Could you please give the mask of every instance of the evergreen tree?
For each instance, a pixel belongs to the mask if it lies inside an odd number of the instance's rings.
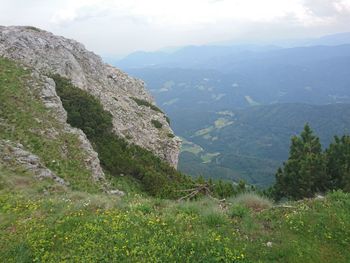
[[[237,186],[237,193],[242,193],[246,191],[246,183],[245,181],[241,179],[240,181],[239,179],[239,182]]]
[[[328,188],[333,190],[340,189],[346,191],[350,191],[350,136],[344,136],[341,138],[335,136],[334,141],[329,147],[326,151],[326,161],[327,173],[329,176]]]
[[[206,182],[203,176],[204,175],[200,175],[196,178],[196,182],[199,184],[204,184]]]
[[[292,137],[290,149],[290,155],[288,160],[283,164],[283,168],[279,168],[276,174],[276,182],[274,189],[275,198],[278,199],[285,197],[293,199],[299,199],[305,197],[311,197],[318,192],[324,192],[327,188],[327,179],[325,163],[319,138],[315,136],[309,125],[306,124],[303,131],[299,137],[297,136]]]

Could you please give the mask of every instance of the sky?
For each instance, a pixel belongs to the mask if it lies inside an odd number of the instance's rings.
[[[89,49],[103,56],[119,58],[137,50],[152,51],[167,47],[190,45],[201,45],[224,42],[254,42],[287,39],[317,37],[323,35],[350,31],[350,0],[0,0],[0,25],[32,25],[81,42]]]

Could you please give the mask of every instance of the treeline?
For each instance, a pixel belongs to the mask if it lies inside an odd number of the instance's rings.
[[[318,194],[322,194],[332,190],[341,190],[350,192],[350,136],[346,135],[339,137],[335,136],[333,141],[326,150],[322,150],[320,140],[313,132],[309,125],[306,124],[300,136],[296,136],[292,137],[290,147],[289,158],[277,172],[275,185],[270,189],[269,194],[277,200],[284,198],[295,200],[312,197]]]
[[[68,115],[68,123],[74,127],[80,128],[87,136],[99,156],[101,164],[106,171],[113,176],[130,176],[136,179],[140,182],[143,191],[153,196],[168,198],[178,198],[185,194],[182,190],[194,188],[198,181],[190,177],[179,172],[175,169],[149,151],[127,141],[113,133],[112,115],[108,112],[104,110],[100,102],[90,94],[74,86],[69,80],[57,75],[52,76],[56,84],[56,90]],[[234,194],[236,190],[232,183],[219,181],[217,182],[208,181],[209,186],[215,196],[223,198]]]

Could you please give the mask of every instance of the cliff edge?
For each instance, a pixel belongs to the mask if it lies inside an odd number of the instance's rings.
[[[88,92],[99,99],[105,110],[109,111],[113,117],[113,131],[119,136],[124,138],[130,142],[149,150],[173,166],[177,166],[180,144],[180,139],[174,135],[164,113],[155,106],[154,100],[146,90],[143,82],[129,76],[116,68],[104,63],[100,57],[89,51],[80,43],[33,27],[17,26],[4,27],[0,25],[0,55],[20,62],[36,70],[42,75],[46,77],[52,74],[58,74],[71,80],[75,86]],[[57,114],[63,118],[66,118],[65,114]]]

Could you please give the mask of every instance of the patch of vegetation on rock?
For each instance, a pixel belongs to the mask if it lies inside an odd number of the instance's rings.
[[[161,129],[163,125],[162,123],[157,120],[153,120],[151,121],[154,127],[158,129]]]
[[[170,138],[174,138],[175,136],[173,133],[169,133],[166,135]]]
[[[145,106],[150,108],[155,111],[162,113],[164,113],[163,111],[153,104],[145,100],[133,97],[129,97],[133,100],[140,106]]]
[[[165,116],[165,118],[168,124],[170,125],[171,121],[170,123],[170,118],[167,116]]]
[[[140,181],[145,191],[154,196],[173,198],[179,196],[178,190],[184,188],[190,188],[193,183],[191,178],[180,173],[149,151],[134,144],[130,144],[125,140],[119,137],[112,132],[113,127],[111,114],[103,109],[102,105],[96,98],[84,91],[76,87],[68,80],[58,75],[51,76],[55,80],[57,92],[68,114],[68,122],[73,126],[83,130],[99,155],[102,167],[114,176],[119,176],[123,174],[133,177]],[[158,122],[155,122],[154,125],[159,127]]]
[[[26,29],[32,30],[37,32],[41,32],[42,31],[38,28],[33,26],[26,26]]]

